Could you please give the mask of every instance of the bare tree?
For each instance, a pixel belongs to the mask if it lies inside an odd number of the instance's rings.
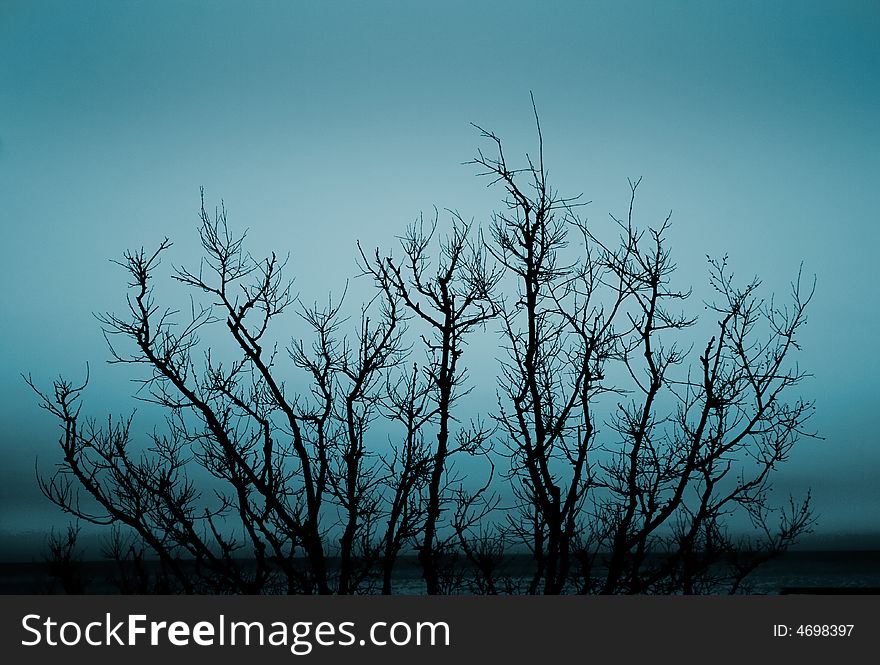
[[[608,280],[610,269],[587,248],[583,261],[567,263],[565,253],[572,229],[587,234],[586,225],[575,215],[579,197],[562,198],[550,186],[543,160],[543,142],[539,143],[538,164],[529,159],[525,169],[512,169],[508,164],[499,137],[481,129],[497,150],[493,157],[480,152],[473,162],[506,191],[505,209],[494,216],[489,250],[516,284],[516,297],[506,301],[501,316],[506,357],[501,364],[498,419],[511,460],[510,475],[519,504],[518,515],[510,515],[511,527],[531,552],[536,564],[529,592],[560,593],[568,580],[572,542],[576,535],[582,504],[593,483],[588,455],[592,447],[595,427],[591,409],[592,400],[609,389],[602,383],[607,362],[617,354],[619,332],[612,326],[629,292],[626,282]],[[599,300],[603,290],[611,294],[607,300]]]
[[[47,544],[49,553],[47,559],[49,578],[59,584],[63,592],[67,594],[82,594],[85,590],[85,583],[77,550],[77,546],[80,530],[79,526],[71,524],[63,535],[53,530],[48,537]]]
[[[733,592],[756,564],[785,550],[813,524],[809,494],[800,503],[790,498],[788,506],[774,507],[769,498],[771,474],[787,457],[799,437],[813,434],[804,428],[813,406],[804,400],[785,401],[789,390],[807,376],[796,366],[785,363],[796,343],[814,287],[805,290],[798,274],[788,305],[781,307],[756,295],[760,283],[755,279],[742,288],[735,287],[725,260],[710,262],[710,279],[719,299],[707,307],[719,317],[715,335],[704,345],[696,370],[680,378],[670,377],[669,368],[683,361],[684,355],[658,341],[657,332],[680,329],[684,321],[664,314],[658,303],[669,294],[664,289],[664,274],[672,268],[656,234],[654,256],[642,266],[647,288],[637,296],[643,315],[635,321],[636,349],[642,353],[645,380],[638,383],[643,399],[620,408],[614,429],[627,444],[627,456],[620,455],[606,468],[610,493],[601,510],[612,547],[603,592],[701,592],[718,587],[723,579]],[[744,512],[758,533],[757,540],[735,539],[728,534],[727,521],[738,512]],[[663,418],[648,411],[663,389],[676,403],[674,410]],[[637,376],[633,355],[626,353],[624,363]],[[669,552],[665,558],[647,557],[658,550]]]
[[[604,242],[578,213],[579,197],[563,198],[549,185],[538,123],[538,159],[518,169],[508,165],[499,137],[480,129],[496,148],[492,157],[480,152],[473,162],[506,191],[505,209],[495,215],[489,250],[518,285],[515,299],[507,301],[501,315],[507,358],[501,364],[499,421],[511,460],[510,475],[519,504],[518,515],[510,515],[512,530],[532,552],[536,569],[528,591],[685,592],[708,589],[698,581],[718,576],[718,562],[730,561],[736,551],[755,548],[776,555],[811,527],[810,497],[780,514],[767,495],[771,473],[786,457],[801,434],[812,407],[803,400],[783,401],[806,374],[788,365],[812,290],[804,291],[798,277],[789,306],[781,308],[757,298],[758,281],[737,290],[723,262],[711,262],[711,285],[722,298],[708,308],[719,316],[718,331],[706,345],[695,370],[688,371],[687,331],[697,320],[675,311],[690,295],[669,285],[674,269],[665,238],[670,218],[644,233],[633,224],[633,209],[638,181],[632,183],[628,217],[612,219],[620,233],[617,245]],[[764,542],[733,543],[724,526],[736,509],[746,512]],[[606,395],[621,399],[608,424],[611,440],[599,440],[594,405]],[[728,580],[736,590],[748,565],[736,564],[738,572]],[[567,249],[573,235],[581,240],[580,257]],[[581,570],[572,577],[572,557]]]
[[[469,227],[459,215],[453,213],[452,227],[447,238],[441,242],[436,268],[432,267],[429,250],[437,225],[437,215],[428,231],[422,220],[410,226],[401,241],[404,257],[401,263],[389,255],[383,258],[377,249],[371,261],[361,252],[364,271],[371,274],[384,291],[397,295],[412,313],[429,327],[431,337],[422,337],[429,354],[427,373],[435,406],[437,425],[436,443],[428,471],[427,496],[419,555],[428,594],[440,593],[438,560],[441,550],[438,541],[438,529],[446,493],[449,458],[462,451],[472,455],[484,453],[490,431],[479,424],[459,429],[457,439],[450,439],[454,404],[468,391],[462,388],[467,372],[459,363],[469,333],[495,316],[498,311],[492,293],[500,275],[487,266],[486,257],[480,246],[469,240]]]
[[[382,579],[382,594],[392,594],[394,569],[397,559],[404,547],[416,540],[424,527],[426,509],[424,496],[432,461],[431,447],[425,440],[425,429],[434,417],[435,410],[431,401],[430,385],[420,378],[419,365],[413,364],[411,373],[387,383],[384,409],[388,420],[400,423],[404,429],[404,435],[399,443],[391,443],[392,454],[385,457],[385,483],[388,489],[388,506],[381,555]]]
[[[380,489],[383,485],[380,464],[376,459],[377,451],[368,447],[366,439],[371,421],[380,415],[386,381],[384,371],[397,365],[403,353],[396,300],[388,298],[379,324],[373,325],[366,308],[361,316],[356,348],[352,349],[344,345],[337,361],[339,377],[341,411],[338,415],[341,425],[335,458],[339,462],[330,468],[330,484],[332,492],[343,514],[340,543],[338,592],[345,594],[355,591],[370,573],[379,553],[376,543],[375,530],[382,503]]]
[[[166,433],[153,432],[152,446],[138,455],[131,434],[131,418],[100,424],[80,418],[79,398],[84,388],[59,379],[51,396],[36,389],[43,406],[62,421],[64,460],[54,475],[39,480],[44,494],[66,511],[91,523],[129,527],[158,560],[180,591],[356,593],[369,590],[381,559],[384,585],[390,591],[393,564],[403,547],[417,537],[425,524],[421,492],[427,484],[429,464],[422,429],[436,414],[428,386],[415,374],[405,382],[392,376],[408,351],[403,341],[406,326],[396,294],[384,288],[362,310],[355,335],[342,334],[341,301],[323,308],[298,306],[275,254],[259,262],[243,251],[244,236],[231,235],[223,208],[210,217],[202,201],[200,235],[205,257],[197,270],[178,268],[174,279],[211,299],[207,305],[192,305],[188,318],[154,305],[152,276],[170,242],[164,241],[154,253],[128,252],[121,264],[131,277],[127,316],[101,315],[114,363],[147,365],[146,399],[167,409]],[[271,321],[294,308],[313,341],[295,340],[288,349],[290,367],[304,371],[310,386],[307,391],[291,391],[283,381],[277,343],[266,344]],[[404,425],[404,440],[385,449],[369,440],[371,422],[383,415]],[[235,344],[231,353],[208,346],[199,360],[200,333],[222,322]],[[193,478],[195,463],[218,481],[212,503]],[[142,549],[111,547],[113,559],[139,567]],[[134,352],[122,353],[116,335],[133,342]],[[327,557],[335,555],[338,565],[332,571]],[[331,547],[330,534],[338,534],[338,547]],[[80,489],[89,497],[81,503]]]
[[[168,410],[167,435],[154,434],[152,448],[136,458],[130,436],[130,419],[100,427],[93,421],[80,422],[78,400],[84,386],[75,388],[63,380],[56,383],[53,397],[40,393],[43,406],[60,418],[64,426],[64,462],[55,475],[40,482],[45,495],[67,511],[96,524],[122,524],[132,529],[171,572],[181,591],[224,590],[250,593],[264,590],[279,571],[287,592],[330,592],[321,521],[322,505],[330,471],[329,442],[324,438],[310,439],[306,431],[314,415],[300,412],[296,397],[288,395],[283,382],[275,376],[277,348],[264,349],[263,340],[270,322],[293,304],[289,281],[282,277],[283,264],[274,255],[261,262],[243,252],[243,238],[230,235],[223,208],[212,219],[202,205],[200,234],[205,256],[198,270],[178,269],[175,279],[211,297],[210,305],[194,306],[182,325],[175,310],[161,310],[154,301],[151,279],[162,254],[171,246],[166,239],[155,252],[128,252],[121,264],[131,277],[127,316],[110,314],[101,317],[115,362],[147,365],[150,374],[142,381],[150,399]],[[223,321],[239,353],[226,364],[209,348],[200,362],[196,356],[200,331]],[[193,459],[220,483],[211,508],[189,472]],[[123,353],[113,339],[122,336],[134,344],[134,352]],[[96,513],[80,504],[78,487],[87,492]],[[196,567],[180,565],[182,555],[196,560]],[[308,565],[303,567],[297,554],[303,553]],[[237,523],[241,540],[231,535]]]

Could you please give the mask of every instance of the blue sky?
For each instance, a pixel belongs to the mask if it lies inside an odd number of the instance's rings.
[[[156,245],[166,234],[174,240],[173,262],[185,264],[195,249],[199,186],[205,185],[209,201],[225,199],[232,225],[249,228],[253,250],[290,252],[298,290],[305,300],[322,299],[354,275],[355,241],[386,246],[422,210],[453,208],[481,223],[498,201],[465,163],[480,143],[470,121],[495,129],[515,155],[534,148],[529,90],[538,100],[550,172],[563,192],[583,192],[595,220],[625,209],[628,177],[644,177],[637,208],[643,223],[657,222],[673,209],[672,244],[683,284],[705,284],[705,254],[728,254],[740,275],[760,274],[769,289],[783,292],[801,264],[819,279],[800,362],[816,376],[802,390],[819,407],[813,423],[826,440],[803,442],[779,482],[780,491],[813,489],[823,533],[878,532],[880,451],[877,432],[877,246],[880,239],[876,198],[880,171],[880,6],[875,2],[254,2],[54,2],[6,0],[0,4],[0,213],[6,255],[0,263],[0,437],[0,529],[7,534],[65,522],[39,495],[33,481],[34,459],[48,466],[55,451],[55,423],[40,411],[18,375],[27,371],[45,385],[59,372],[80,377],[88,360],[93,375],[87,408],[96,415],[131,410],[127,369],[103,364],[108,354],[93,313],[121,307],[125,284],[110,260],[129,247]],[[475,363],[475,398],[492,402],[491,367]]]

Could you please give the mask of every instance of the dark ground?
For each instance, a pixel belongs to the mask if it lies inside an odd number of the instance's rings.
[[[788,553],[758,568],[747,580],[744,591],[756,594],[774,594],[782,592],[824,591],[835,590],[846,593],[865,591],[876,593],[880,587],[880,551],[797,551]],[[0,563],[0,594],[38,594],[63,592],[60,586],[49,574],[48,564],[40,561],[22,563]],[[87,593],[118,593],[118,589],[113,583],[115,566],[109,561],[86,561],[81,564],[80,571]],[[423,586],[419,569],[415,561],[403,560],[399,565],[395,588],[396,593],[411,594],[423,594]],[[528,569],[528,559],[518,561],[512,556],[507,569],[512,578],[524,574]]]

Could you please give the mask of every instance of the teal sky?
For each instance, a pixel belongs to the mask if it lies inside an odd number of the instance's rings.
[[[387,247],[420,210],[453,208],[484,222],[498,200],[464,163],[480,143],[470,121],[496,130],[512,155],[534,149],[529,90],[539,103],[549,170],[563,192],[584,193],[592,220],[625,210],[628,176],[644,176],[637,208],[642,223],[657,222],[673,208],[672,247],[684,286],[705,284],[705,255],[728,253],[739,275],[760,274],[769,290],[785,292],[800,263],[819,280],[800,361],[815,376],[802,390],[819,407],[813,424],[827,440],[803,442],[779,482],[779,492],[814,490],[822,534],[880,532],[880,441],[878,436],[877,271],[880,235],[880,5],[876,2],[177,2],[0,0],[0,222],[3,234],[0,289],[0,533],[38,531],[65,521],[35,490],[34,459],[48,466],[56,451],[56,424],[40,410],[18,374],[29,371],[44,385],[60,372],[79,378],[89,360],[93,376],[86,409],[95,415],[132,409],[128,368],[105,365],[106,348],[93,313],[123,306],[124,278],[109,261],[128,247],[153,246],[167,235],[175,241],[172,261],[185,264],[195,249],[199,186],[205,185],[210,202],[224,198],[233,226],[250,228],[254,252],[287,251],[304,300],[323,299],[354,275],[355,241]],[[491,363],[473,361],[474,399],[493,407]]]

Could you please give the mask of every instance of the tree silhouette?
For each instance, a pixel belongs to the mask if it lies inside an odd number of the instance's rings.
[[[656,228],[640,231],[632,220],[638,181],[632,182],[628,216],[612,219],[620,231],[617,244],[604,243],[579,213],[579,199],[560,196],[548,182],[539,123],[538,159],[517,170],[508,165],[499,137],[480,129],[495,148],[492,157],[480,152],[473,162],[506,191],[505,208],[494,217],[490,252],[518,285],[517,295],[501,309],[506,356],[500,375],[501,408],[498,418],[512,462],[509,474],[518,502],[518,513],[509,516],[512,534],[531,550],[536,565],[528,592],[560,593],[570,584],[572,557],[585,566],[581,590],[618,593],[706,591],[726,582],[734,591],[758,559],[743,563],[743,552],[780,553],[812,526],[809,496],[781,511],[769,502],[769,478],[804,431],[813,406],[802,400],[783,401],[806,374],[788,365],[813,289],[804,290],[799,273],[786,307],[758,297],[758,280],[736,288],[726,260],[710,260],[710,283],[719,298],[706,307],[719,318],[715,334],[704,345],[696,367],[679,373],[690,357],[681,343],[697,319],[675,311],[690,295],[670,285],[674,269],[665,238],[669,216]],[[746,513],[762,540],[733,543],[724,522],[738,511]],[[599,441],[595,405],[609,395],[618,399],[606,424],[613,434],[609,441]],[[567,262],[564,252],[573,234],[581,240],[581,255]],[[718,569],[723,562],[731,567],[726,575]]]
[[[500,274],[488,268],[482,248],[469,242],[469,228],[458,215],[454,215],[450,235],[441,246],[438,266],[432,271],[428,249],[436,230],[437,218],[427,233],[423,223],[410,226],[401,243],[404,253],[403,268],[390,256],[381,259],[378,249],[372,262],[361,252],[364,268],[377,282],[384,292],[398,296],[412,313],[427,324],[431,331],[431,338],[422,336],[429,355],[427,375],[437,425],[436,444],[428,463],[425,517],[418,551],[428,594],[440,593],[438,558],[444,548],[438,543],[438,526],[449,487],[445,480],[452,455],[463,452],[473,455],[487,452],[484,448],[491,432],[480,424],[459,431],[457,439],[450,441],[453,405],[467,392],[460,389],[465,380],[465,370],[459,363],[469,332],[484,325],[497,314],[492,292]]]
[[[696,316],[686,313],[690,292],[673,286],[675,267],[668,246],[669,216],[644,231],[634,221],[638,181],[631,182],[628,213],[601,225],[583,218],[580,198],[562,196],[549,181],[537,112],[538,153],[518,168],[509,164],[499,136],[480,128],[492,152],[479,151],[472,163],[505,195],[484,236],[456,213],[442,231],[438,213],[427,226],[421,218],[400,238],[401,255],[360,250],[360,269],[376,290],[352,320],[343,315],[344,299],[307,307],[294,295],[284,259],[252,257],[228,226],[225,207],[208,214],[202,193],[199,228],[203,256],[197,268],[176,268],[172,276],[192,297],[189,313],[159,306],[152,284],[170,243],[126,253],[119,263],[130,280],[126,313],[100,316],[113,363],[145,367],[140,397],[162,407],[166,423],[138,447],[129,418],[98,421],[81,415],[82,386],[60,378],[48,393],[26,377],[43,407],[62,423],[61,459],[53,474],[37,477],[43,494],[76,519],[115,529],[107,552],[117,563],[123,589],[192,593],[393,593],[399,558],[415,551],[427,593],[685,593],[736,592],[755,567],[784,551],[813,525],[809,496],[779,507],[770,500],[773,473],[803,435],[813,405],[789,394],[807,375],[792,361],[812,291],[797,275],[788,304],[761,297],[757,279],[738,287],[726,258],[708,261],[714,300],[704,305],[715,329],[704,338]],[[457,406],[470,389],[464,352],[473,336],[499,335],[498,408],[466,423]],[[526,578],[505,567],[524,550],[531,555]],[[73,537],[55,543],[55,557],[70,568]],[[479,474],[457,474],[455,460],[463,455]],[[297,325],[285,349],[276,339],[292,321]],[[150,583],[144,559],[156,558],[158,571]]]

